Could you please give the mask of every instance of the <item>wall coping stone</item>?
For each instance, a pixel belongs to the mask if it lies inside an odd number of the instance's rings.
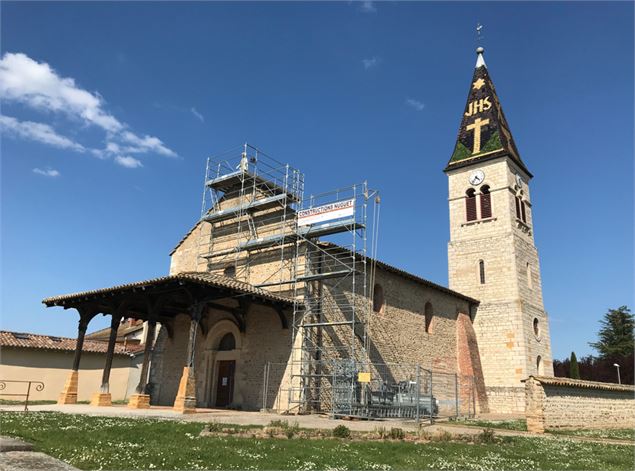
[[[572,387],[616,391],[635,392],[635,386],[622,384],[591,381],[574,379],[559,377],[537,376],[530,375],[528,378],[521,381],[524,382],[533,379],[541,384],[553,386]]]

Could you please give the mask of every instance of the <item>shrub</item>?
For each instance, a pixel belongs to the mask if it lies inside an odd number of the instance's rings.
[[[349,438],[351,434],[349,428],[343,425],[339,425],[333,429],[332,433],[333,437],[340,438]]]
[[[278,428],[285,429],[289,427],[289,425],[288,421],[284,420],[273,420],[267,425],[270,427],[274,427]]]
[[[387,429],[385,427],[381,426],[377,427],[375,427],[374,431],[380,439],[385,439],[388,435]]]
[[[453,436],[450,432],[444,430],[439,433],[435,435],[431,436],[434,441],[444,442],[448,442],[452,440]]]
[[[216,422],[214,421],[207,424],[206,428],[208,432],[214,432],[218,433],[222,432],[224,427],[222,423]]]
[[[283,428],[286,436],[288,439],[292,439],[296,434],[299,430],[299,424],[298,422],[294,422],[291,426],[287,423],[286,427]]]
[[[391,428],[390,431],[390,438],[392,439],[399,440],[403,440],[405,437],[405,433],[403,429],[399,428]]]
[[[494,430],[490,428],[486,428],[478,435],[477,440],[478,443],[493,443],[496,441],[495,438],[495,434]]]

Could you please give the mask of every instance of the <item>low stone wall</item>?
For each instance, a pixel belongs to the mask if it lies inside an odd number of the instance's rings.
[[[490,386],[485,388],[489,407],[489,412],[500,414],[522,415],[525,410],[525,390],[519,382],[519,387]]]
[[[527,429],[531,432],[542,433],[546,430],[561,429],[624,428],[635,427],[635,386],[551,377],[530,376],[525,382]]]

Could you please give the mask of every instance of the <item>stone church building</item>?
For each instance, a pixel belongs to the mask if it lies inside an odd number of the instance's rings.
[[[82,344],[89,321],[98,314],[112,315],[111,331],[101,385],[95,385],[93,405],[110,405],[109,378],[118,325],[126,318],[147,321],[148,337],[140,381],[128,407],[170,406],[185,413],[204,407],[229,407],[297,413],[325,411],[340,415],[379,417],[443,414],[444,408],[459,413],[525,411],[523,380],[530,375],[553,376],[548,322],[542,299],[539,259],[533,236],[533,218],[529,187],[531,176],[517,149],[480,49],[455,148],[445,169],[449,182],[450,239],[448,247],[449,287],[444,287],[377,260],[374,237],[380,200],[377,192],[364,184],[319,195],[304,196],[304,174],[248,145],[207,163],[204,204],[200,219],[172,251],[169,276],[44,299],[45,305],[76,309],[80,316],[73,369],[60,396],[60,403],[76,403]]]

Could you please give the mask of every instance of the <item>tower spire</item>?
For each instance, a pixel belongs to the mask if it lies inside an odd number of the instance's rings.
[[[446,168],[448,170],[503,156],[508,156],[530,175],[519,155],[501,105],[483,57],[484,49],[480,44],[476,50],[477,60],[454,150]],[[480,39],[480,31],[479,26],[477,30]]]

